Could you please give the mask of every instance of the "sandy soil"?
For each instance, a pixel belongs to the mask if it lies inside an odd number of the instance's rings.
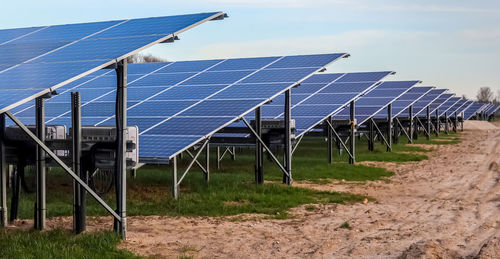
[[[245,216],[243,220],[239,218],[177,217],[129,217],[128,240],[121,246],[140,254],[169,258],[185,254],[200,258],[349,258],[453,258],[457,257],[500,258],[500,126],[467,124],[461,144],[438,146],[427,161],[400,164],[390,163],[373,163],[393,170],[396,174],[387,181],[370,182],[366,184],[333,183],[328,185],[302,184],[307,187],[323,190],[346,191],[375,197],[376,202],[351,205],[316,205],[315,211],[309,211],[303,206],[290,211],[295,218],[287,220],[271,220],[258,216]],[[109,229],[111,221],[109,217],[90,220],[90,229]],[[70,224],[67,219],[52,219],[50,225],[57,226]],[[339,227],[347,221],[352,229]]]

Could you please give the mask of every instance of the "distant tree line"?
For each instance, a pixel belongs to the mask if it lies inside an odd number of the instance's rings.
[[[497,92],[496,97],[493,91],[490,87],[481,87],[478,91],[477,96],[476,94],[477,101],[481,102],[488,103],[500,104],[500,90],[497,90]]]
[[[167,60],[154,56],[150,54],[142,54],[138,53],[140,54],[135,54],[131,56],[127,57],[127,63],[148,63],[163,62],[167,62]]]

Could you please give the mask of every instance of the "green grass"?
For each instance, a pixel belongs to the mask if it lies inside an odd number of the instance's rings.
[[[263,213],[279,218],[286,218],[288,209],[305,204],[348,203],[363,201],[364,197],[344,193],[324,192],[303,188],[291,187],[281,184],[282,172],[272,161],[265,159],[265,180],[273,182],[255,186],[253,172],[254,150],[243,148],[237,152],[237,161],[223,160],[222,170],[215,170],[213,161],[211,169],[211,180],[206,183],[200,170],[196,168],[189,173],[181,184],[180,200],[173,199],[171,193],[171,168],[167,166],[148,165],[138,170],[136,179],[128,179],[127,215],[212,216],[224,216],[245,213]],[[294,155],[292,167],[294,180],[298,182],[305,181],[321,184],[334,180],[357,181],[381,180],[394,174],[385,169],[359,165],[351,165],[347,163],[347,156],[335,154],[333,164],[327,163],[326,146],[324,138],[318,137],[309,137],[304,139]],[[387,161],[394,162],[417,161],[428,158],[425,153],[430,151],[417,146],[406,145],[406,140],[402,138],[399,145],[393,145],[393,152],[386,152],[385,147],[377,142],[375,152],[368,151],[366,141],[357,139],[356,154],[356,161]],[[65,173],[56,169],[47,174],[47,213],[48,217],[72,215],[72,181]],[[22,193],[19,211],[20,218],[32,218],[35,194]],[[449,144],[460,141],[458,134],[445,135],[441,134],[439,139],[426,140],[421,136],[416,143],[429,144],[440,141]],[[107,215],[106,211],[88,195],[87,202],[87,214],[92,216]],[[114,199],[112,192],[102,197],[114,208]],[[179,172],[181,175],[189,160],[180,158]],[[199,161],[204,161],[202,156]]]
[[[116,234],[112,232],[86,233],[79,235],[75,235],[63,230],[56,230],[40,232],[38,231],[17,231],[5,230],[0,230],[0,258],[14,258],[18,259],[39,258],[141,258],[128,251],[116,248],[120,241],[120,237]]]
[[[340,227],[340,228],[349,229],[349,230],[352,229],[352,228],[348,222],[347,221],[343,223]]]

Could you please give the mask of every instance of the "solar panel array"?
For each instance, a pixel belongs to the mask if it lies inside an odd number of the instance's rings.
[[[426,112],[426,108],[433,102],[441,95],[447,91],[444,89],[433,89],[426,94],[419,100],[413,105],[413,110],[414,116],[424,116]],[[409,113],[409,109],[408,108],[403,111],[403,113]]]
[[[481,110],[485,105],[485,104],[477,102],[473,102],[464,112],[464,120],[468,120],[474,116],[477,115],[475,114],[481,111]]]
[[[494,114],[500,109],[500,105],[492,105],[486,112],[487,115],[490,116]]]
[[[129,65],[128,84],[128,125],[138,125],[140,131],[139,148],[141,160],[152,162],[168,159],[187,148],[195,144],[259,106],[262,105],[330,63],[348,54],[343,53],[333,54],[291,56],[235,59],[192,61]],[[110,71],[92,74],[62,88],[63,93],[46,101],[46,119],[48,124],[71,125],[70,92],[79,91],[82,97],[82,125],[114,125],[116,78],[115,74]],[[26,105],[15,110],[15,115],[26,123],[34,122],[34,108]]]
[[[409,107],[413,105],[417,102],[433,89],[433,87],[414,87],[397,99],[392,103],[392,118],[397,117],[401,115],[406,114],[409,116]],[[376,118],[387,118],[388,114],[384,111],[380,111],[372,117]],[[402,112],[407,111],[407,113]]]
[[[302,82],[300,86],[292,90],[291,103],[292,107],[291,111],[292,117],[295,121],[296,133],[297,137],[307,132],[320,123],[326,118],[337,113],[350,102],[366,92],[376,85],[380,80],[393,73],[389,71],[381,72],[336,73],[335,74],[325,73],[317,74]],[[272,119],[283,118],[284,112],[284,96],[280,96],[274,99],[272,103],[262,107],[262,118],[267,119]],[[250,113],[249,117],[254,115]]]
[[[355,117],[358,125],[362,125],[372,117],[387,107],[387,106],[406,93],[420,81],[385,81],[355,101]],[[350,116],[349,113],[349,109],[346,108],[333,118],[335,120],[349,120]]]
[[[435,116],[435,111],[449,99],[452,97],[453,97],[454,94],[442,93],[444,94],[441,94],[433,101],[429,104],[430,109],[429,110],[431,116]],[[425,109],[415,115],[418,116],[426,116],[426,109]],[[445,92],[446,92],[446,90],[442,91]]]
[[[440,117],[445,116],[445,114],[446,114],[450,115],[451,113],[449,111],[455,104],[461,100],[461,98],[459,97],[453,97],[449,99],[440,106],[438,112]]]
[[[0,99],[0,113],[44,94],[50,92],[63,85],[96,71],[145,48],[173,37],[177,34],[201,23],[221,16],[223,13],[218,12],[138,19],[51,26],[0,30],[0,96],[9,97]]]

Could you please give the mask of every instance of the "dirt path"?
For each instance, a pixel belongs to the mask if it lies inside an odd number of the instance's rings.
[[[316,211],[308,211],[303,207],[293,209],[291,213],[297,217],[289,220],[274,220],[252,219],[241,221],[233,221],[223,218],[129,217],[129,238],[122,246],[143,255],[156,255],[160,257],[177,257],[183,253],[199,258],[268,258],[272,257],[291,258],[345,258],[349,257],[364,258],[430,257],[439,256],[443,258],[475,256],[481,252],[481,258],[500,258],[500,168],[500,128],[497,129],[465,131],[461,144],[439,146],[430,156],[430,161],[402,164],[378,164],[394,170],[396,174],[388,181],[371,182],[365,185],[351,184],[310,185],[309,187],[324,190],[347,191],[374,197],[378,201],[352,205],[316,205]],[[91,222],[93,228],[109,227],[109,218]],[[346,221],[353,229],[339,227]]]

